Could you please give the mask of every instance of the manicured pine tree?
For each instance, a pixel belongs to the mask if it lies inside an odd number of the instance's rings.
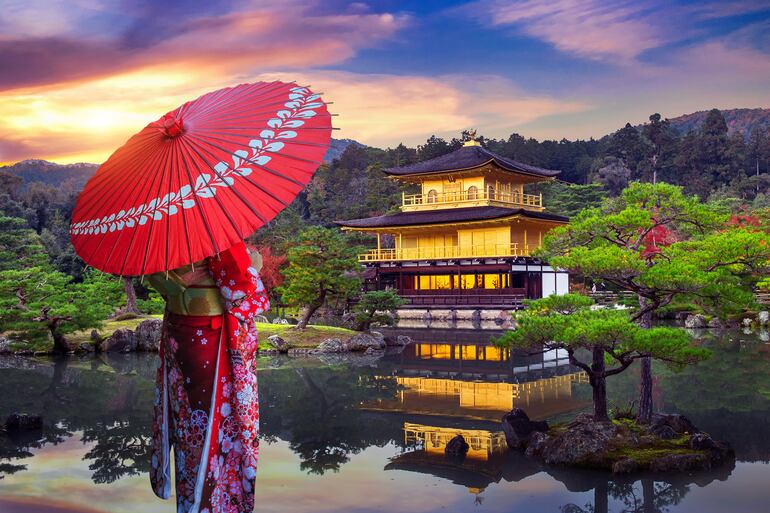
[[[70,348],[65,335],[74,331],[97,327],[122,302],[122,288],[119,280],[97,272],[88,273],[82,283],[73,283],[71,277],[55,270],[49,261],[39,237],[34,231],[26,227],[26,221],[16,218],[0,217],[0,332],[10,332],[12,337],[28,341],[42,341],[50,334],[53,340],[55,352],[68,352]]]
[[[542,351],[563,350],[567,352],[570,363],[587,373],[593,393],[593,416],[596,421],[608,422],[606,379],[624,371],[637,359],[655,358],[677,366],[687,365],[708,357],[709,351],[691,346],[690,337],[684,329],[665,327],[644,329],[632,321],[627,311],[608,309],[592,309],[594,302],[588,297],[572,294],[568,294],[527,302],[527,308],[515,314],[516,328],[497,339],[497,343],[513,348],[525,350],[542,347]]]
[[[770,262],[770,243],[767,233],[743,227],[727,226],[728,216],[714,211],[695,197],[683,195],[681,188],[664,183],[652,184],[633,183],[617,198],[605,200],[601,207],[585,209],[565,226],[552,230],[546,238],[540,255],[555,266],[636,294],[640,306],[631,318],[643,328],[650,329],[655,312],[677,300],[695,303],[715,313],[723,315],[753,305],[752,285],[767,269]],[[648,422],[652,413],[652,379],[650,358],[642,358],[641,363],[642,380],[638,416],[639,422]]]
[[[312,316],[320,307],[335,299],[346,299],[358,293],[361,282],[356,272],[359,268],[357,258],[358,248],[349,246],[344,235],[336,229],[320,227],[310,227],[300,233],[297,241],[289,250],[287,255],[288,265],[282,272],[285,282],[280,291],[284,302],[291,306],[302,306],[305,310],[303,316],[296,328],[304,329]]]

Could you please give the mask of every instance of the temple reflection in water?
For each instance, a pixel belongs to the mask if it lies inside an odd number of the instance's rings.
[[[390,374],[382,379],[395,379],[399,391],[392,397],[382,398],[363,405],[366,410],[396,414],[405,420],[403,426],[404,441],[403,452],[393,457],[385,469],[398,469],[431,474],[464,486],[472,493],[479,494],[491,483],[499,481],[502,476],[507,446],[499,422],[503,414],[515,407],[523,408],[533,419],[551,418],[591,405],[587,387],[581,392],[575,385],[587,383],[587,376],[569,363],[566,353],[554,352],[532,355],[496,347],[490,343],[490,332],[455,330],[414,330],[408,334],[414,341],[399,354],[388,357]],[[470,447],[465,459],[454,460],[443,457],[447,442],[461,434]]]
[[[392,364],[392,375],[399,386],[399,392],[393,399],[383,399],[367,405],[367,409],[423,415],[454,417],[497,422],[503,414],[515,407],[523,408],[533,418],[538,419],[551,417],[588,406],[591,398],[586,395],[580,396],[573,393],[574,383],[587,383],[587,376],[569,364],[566,353],[555,352],[533,355],[517,353],[491,345],[489,332],[469,332],[432,330],[423,332],[416,330],[410,334],[414,341],[400,354],[390,357]]]

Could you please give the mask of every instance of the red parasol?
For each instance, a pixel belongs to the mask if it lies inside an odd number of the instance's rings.
[[[107,160],[85,186],[73,213],[70,231],[74,248],[87,264],[105,272],[121,275],[142,275],[175,268],[214,255],[242,240],[269,221],[292,201],[310,180],[329,146],[331,131],[330,115],[319,95],[293,83],[262,82],[232,87],[209,93],[170,112],[132,137]]]

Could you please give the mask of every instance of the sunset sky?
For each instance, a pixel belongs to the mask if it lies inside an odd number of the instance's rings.
[[[205,92],[236,83],[269,79],[295,80],[323,93],[338,115],[336,135],[380,147],[420,143],[433,133],[449,138],[472,126],[488,137],[504,137],[514,131],[537,138],[585,138],[609,133],[627,122],[640,123],[655,111],[669,117],[707,108],[770,107],[770,4],[766,0],[700,1],[501,0],[344,2],[333,0],[200,0],[178,1],[138,0],[0,0],[0,163],[36,157],[59,162],[101,162],[129,136],[174,107]]]

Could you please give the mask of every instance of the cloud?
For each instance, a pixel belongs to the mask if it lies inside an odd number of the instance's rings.
[[[79,17],[72,15],[69,22],[45,23],[31,36],[18,28],[27,26],[31,15],[46,11],[35,1],[26,8],[16,2],[10,19],[3,19],[0,26],[8,29],[0,39],[0,91],[105,77],[114,73],[129,72],[152,66],[184,64],[196,69],[208,67],[211,73],[248,73],[258,69],[285,69],[315,67],[340,63],[356,54],[360,49],[376,45],[409,24],[410,16],[402,14],[363,12],[359,9],[344,13],[317,13],[319,2],[314,0],[286,0],[279,5],[269,2],[197,2],[199,9],[181,9],[173,3],[144,3],[116,21],[120,6],[94,0],[94,6],[77,10]],[[77,22],[81,22],[86,29],[80,30]]]
[[[340,128],[339,137],[352,138],[369,145],[384,147],[393,146],[401,142],[413,145],[421,143],[431,134],[449,138],[459,136],[463,129],[476,128],[486,136],[506,137],[517,127],[545,116],[561,113],[581,111],[589,107],[583,102],[524,92],[511,81],[495,75],[449,75],[434,77],[412,75],[360,74],[347,72],[318,70],[301,74],[299,80],[313,84],[314,88],[325,91],[327,100],[335,102],[330,109],[339,115],[334,124]],[[273,73],[261,75],[260,79],[288,79],[296,74]]]
[[[243,77],[245,81],[281,79],[312,85],[314,90],[323,92],[325,100],[334,102],[331,110],[339,115],[333,123],[342,129],[335,136],[353,138],[367,144],[378,146],[392,146],[402,141],[409,144],[422,143],[431,133],[446,137],[457,137],[463,129],[475,127],[488,136],[506,137],[516,127],[545,116],[583,110],[588,106],[583,102],[523,92],[508,80],[492,75],[469,78],[459,75],[436,77],[363,74],[339,71],[315,70],[304,72],[272,72]],[[208,70],[190,71],[181,66],[176,68],[157,67],[63,87],[24,94],[0,94],[0,110],[4,118],[4,128],[0,135],[5,144],[0,146],[0,162],[33,157],[65,162],[102,162],[131,135],[173,108],[210,90],[233,84],[230,76],[208,76]]]
[[[768,9],[766,3],[753,0],[727,4],[717,1],[678,5],[672,2],[657,0],[642,2],[623,0],[481,0],[462,8],[462,12],[471,13],[477,18],[496,27],[515,27],[527,35],[551,44],[560,51],[586,58],[623,64],[633,63],[643,52],[700,35],[705,31],[697,26],[699,21],[740,15]]]

